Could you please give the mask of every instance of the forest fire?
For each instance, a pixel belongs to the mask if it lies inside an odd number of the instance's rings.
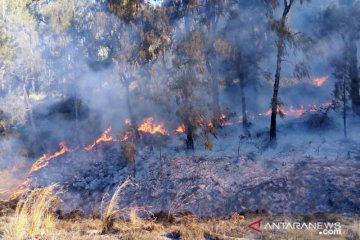
[[[31,178],[29,177],[27,177],[23,182],[19,188],[10,195],[9,199],[13,200],[18,198],[18,197],[22,195],[28,190],[29,186],[31,183]]]
[[[301,105],[300,107],[296,108],[295,108],[292,106],[291,106],[287,109],[283,107],[278,107],[278,114],[280,111],[283,115],[288,116],[292,116],[299,117],[305,113],[306,111],[306,109]],[[261,113],[257,114],[260,116],[270,116],[272,112],[271,107],[268,111]]]
[[[59,142],[60,150],[51,155],[45,154],[36,161],[32,166],[28,177],[24,181],[18,190],[13,193],[10,198],[15,199],[27,191],[31,182],[31,174],[47,166],[50,160],[54,159],[66,153],[71,151],[65,144],[64,142]],[[109,126],[93,144],[83,147],[87,151],[91,151],[99,144],[103,142],[123,142],[128,141],[135,135],[134,131],[130,130],[124,131],[121,138],[116,138],[111,135],[111,128]],[[282,107],[277,110],[280,111],[286,116],[300,117],[306,112],[315,112],[322,108],[330,107],[333,104],[330,100],[329,102],[325,102],[318,105],[312,104],[305,107],[301,105],[297,109],[293,106],[286,108]],[[171,135],[162,123],[158,124],[154,124],[154,117],[149,117],[144,119],[141,125],[136,129],[143,134],[149,134]],[[222,127],[235,125],[243,123],[243,117],[241,116],[232,121],[229,120],[229,116],[225,114],[221,114],[219,118],[220,124]],[[182,134],[186,132],[186,128],[185,124],[181,124],[170,133],[173,134]],[[267,111],[262,113],[258,113],[258,116],[267,116],[271,115],[271,108]],[[213,126],[213,122],[203,120],[203,124],[209,127]],[[126,119],[124,123],[128,126],[131,126],[131,120]],[[251,115],[252,120],[255,117]]]
[[[30,173],[37,171],[47,166],[50,160],[51,160],[59,156],[65,154],[63,153],[69,152],[69,150],[65,143],[61,142],[60,144],[59,142],[60,150],[51,155],[47,155],[45,154],[40,158],[32,165]]]
[[[318,87],[322,86],[329,78],[329,77],[327,74],[326,76],[316,77],[312,79],[313,86],[314,85]]]
[[[282,108],[278,111],[282,111],[283,114],[289,116],[294,116],[299,117],[305,113],[306,111],[306,110],[301,104],[300,107],[296,108],[295,108],[292,106],[290,106],[290,108],[286,110],[286,109]]]
[[[102,142],[109,142],[114,140],[112,136],[109,135],[109,134],[111,131],[111,127],[107,128],[97,140],[92,144],[85,147],[83,148],[87,151],[88,151],[92,150],[95,146]]]
[[[319,110],[321,108],[326,108],[332,106],[333,103],[331,102],[325,102],[318,105],[314,104],[309,105],[306,107],[305,107],[302,105],[301,105],[297,108],[293,107],[295,106],[291,106],[288,108],[280,107],[278,108],[278,112],[280,112],[286,116],[293,116],[298,117],[302,116],[305,112],[315,112]],[[258,112],[258,116],[270,116],[272,112],[271,108],[266,111],[267,112],[259,113]]]
[[[158,133],[162,135],[169,135],[168,131],[165,128],[163,123],[156,125],[154,125],[154,119],[153,117],[149,117],[149,118],[144,119],[142,124],[138,127],[138,131],[145,133],[154,134]]]
[[[243,121],[243,116],[238,117],[238,119],[234,121],[230,121],[226,119],[229,118],[225,115],[223,114],[221,115],[225,117],[220,118],[220,123],[222,127],[235,125],[237,124],[241,124]]]
[[[186,129],[185,124],[182,124],[178,126],[174,131],[176,133],[184,133]]]
[[[131,131],[126,131],[123,135],[123,136],[120,140],[120,142],[128,141],[133,135],[133,132]]]
[[[18,189],[11,194],[9,198],[12,199],[16,199],[27,191],[31,182],[31,174],[45,167],[49,164],[49,161],[54,159],[66,153],[66,152],[70,152],[69,148],[66,146],[64,142],[59,142],[60,150],[51,155],[49,155],[45,154],[41,157],[32,165],[29,173],[28,176],[23,182]]]

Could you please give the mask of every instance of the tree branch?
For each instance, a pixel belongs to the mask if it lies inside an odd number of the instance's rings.
[[[289,0],[289,4],[287,0],[284,0],[284,7],[283,18],[285,18],[289,12],[292,5],[295,0]]]

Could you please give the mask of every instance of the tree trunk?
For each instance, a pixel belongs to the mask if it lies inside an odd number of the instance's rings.
[[[194,150],[194,145],[193,134],[193,130],[191,124],[188,124],[187,129],[187,141],[186,139],[187,150]]]
[[[220,116],[221,113],[219,101],[219,86],[218,79],[213,70],[212,71],[212,66],[210,63],[210,59],[209,61],[210,56],[209,56],[206,61],[206,64],[210,74],[211,91],[212,95],[212,102],[213,118],[216,120],[218,120]]]
[[[343,77],[343,94],[342,98],[343,102],[343,121],[344,133],[344,137],[347,138],[347,123],[346,114],[347,116],[346,107],[347,103],[346,88],[346,84],[345,77]]]
[[[276,140],[276,121],[278,106],[278,101],[279,83],[280,79],[282,55],[283,55],[284,41],[283,37],[280,37],[279,42],[277,46],[277,62],[276,69],[274,86],[273,95],[271,102],[271,114],[270,135],[270,140],[272,141]]]
[[[240,80],[240,88],[241,98],[242,112],[243,120],[242,124],[244,133],[247,134],[248,132],[248,120],[247,115],[246,100],[244,88],[244,78],[243,76]]]
[[[133,162],[133,177],[135,180],[136,176],[136,161],[134,157]]]
[[[137,126],[136,119],[133,113],[131,105],[130,98],[129,83],[125,83],[126,93],[126,102],[129,115],[131,123],[134,128],[136,137],[138,140],[140,137],[140,135]]]
[[[29,116],[32,128],[35,133],[36,131],[36,127],[33,115],[32,109],[32,105],[31,105],[28,93],[28,91],[25,84],[23,86],[24,97],[27,109],[29,113]]]
[[[271,109],[272,113],[271,113],[270,136],[270,141],[274,143],[276,140],[276,121],[278,106],[278,99],[279,85],[281,70],[281,66],[282,58],[284,54],[285,42],[284,35],[281,31],[285,29],[286,27],[286,19],[287,15],[289,12],[294,1],[295,0],[288,0],[290,1],[284,0],[284,9],[281,20],[280,20],[278,33],[277,54],[277,60],[275,78],[274,86],[273,95],[271,102]]]
[[[79,110],[80,100],[79,100],[77,95],[77,91],[75,91],[74,105],[75,113],[75,136],[76,140],[79,145],[81,144],[80,138],[79,127]]]
[[[350,40],[349,47],[348,52],[349,50],[349,65],[350,63],[349,70],[349,75],[351,83],[350,98],[351,96],[352,106],[352,111],[357,114],[360,114],[360,91],[359,87],[360,83],[360,79],[358,67],[357,62],[357,48],[356,41],[354,40]]]

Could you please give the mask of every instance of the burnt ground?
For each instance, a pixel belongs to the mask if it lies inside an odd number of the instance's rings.
[[[277,148],[268,147],[268,118],[258,118],[250,128],[251,136],[241,140],[238,156],[239,139],[237,135],[243,131],[241,125],[231,126],[218,130],[217,138],[212,139],[214,143],[213,151],[205,150],[200,140],[196,140],[196,151],[188,152],[184,149],[186,134],[179,134],[168,137],[147,136],[137,145],[136,168],[136,176],[131,185],[123,191],[119,204],[123,208],[139,207],[149,212],[169,211],[173,213],[178,212],[189,211],[199,216],[228,216],[235,212],[260,211],[275,213],[289,213],[310,214],[318,212],[326,212],[360,214],[360,136],[359,119],[354,117],[349,119],[349,139],[341,139],[342,127],[337,113],[330,111],[325,121],[313,121],[318,114],[311,113],[296,119],[288,118],[280,121],[278,130],[279,136]],[[132,174],[132,168],[121,155],[121,143],[117,142],[100,143],[90,152],[84,150],[79,142],[88,145],[102,133],[98,127],[88,128],[97,125],[96,117],[86,118],[86,106],[83,110],[84,119],[79,124],[88,132],[95,130],[100,133],[87,134],[65,140],[71,151],[50,161],[46,167],[32,174],[30,187],[46,186],[52,183],[59,183],[64,189],[62,208],[67,211],[81,209],[88,213],[99,210],[103,198],[106,193],[112,194],[117,186]],[[62,127],[54,127],[59,123],[56,119],[61,119],[62,125],[67,115],[56,113],[46,114],[48,123],[41,126],[47,131],[59,131],[58,134],[44,134],[57,137],[35,138],[36,146],[51,145],[54,152],[58,150],[57,142],[64,140],[63,135],[72,136],[77,133],[63,133]],[[60,109],[65,113],[69,112],[67,105],[74,106],[71,101]],[[27,165],[37,161],[30,158]],[[67,125],[73,124],[73,119],[69,119]],[[121,132],[115,128],[114,135]]]
[[[160,161],[159,154],[146,146],[137,158],[137,174],[131,185],[123,191],[119,204],[122,208],[138,207],[150,212],[168,211],[173,212],[189,211],[199,216],[227,216],[237,212],[243,212],[261,210],[271,213],[289,213],[310,214],[318,212],[324,212],[360,214],[360,161],[353,159],[342,160],[334,159],[315,158],[308,156],[299,158],[299,153],[291,152],[278,158],[256,160],[241,156],[238,160],[235,156],[218,153],[198,154],[185,154],[171,155],[163,153]],[[58,182],[64,186],[63,205],[63,210],[81,209],[89,213],[95,209],[99,208],[101,200],[105,193],[110,193],[128,176],[132,174],[132,167],[119,157],[119,148],[102,146],[98,149],[97,153],[88,153],[84,152],[72,153],[51,162],[47,168],[41,170],[34,175],[32,186],[39,186],[46,185],[52,182]]]

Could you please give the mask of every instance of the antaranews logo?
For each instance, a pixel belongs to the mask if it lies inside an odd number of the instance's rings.
[[[341,230],[341,223],[339,222],[304,222],[267,222],[262,229],[262,219],[259,219],[255,221],[248,224],[248,227],[254,231],[259,234],[261,234],[263,230],[261,229],[268,230],[314,230],[318,231],[320,235],[341,235],[342,231]]]
[[[256,231],[256,232],[261,234],[262,233],[261,226],[262,219],[258,219],[260,220],[257,220],[249,224],[248,223],[248,227],[255,231]]]

